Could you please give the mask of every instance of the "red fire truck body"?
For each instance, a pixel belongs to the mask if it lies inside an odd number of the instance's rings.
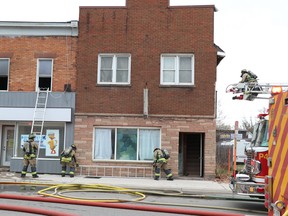
[[[288,92],[276,94],[269,102],[269,130],[268,161],[268,174],[265,179],[265,205],[268,209],[268,216],[276,215],[274,216],[288,215]]]
[[[271,85],[264,85],[268,88],[264,91],[262,86],[257,84],[257,91],[252,90],[254,89],[246,86],[240,92],[234,85],[232,92],[238,94],[236,93],[245,92],[238,96],[234,97],[234,99],[247,100],[251,101],[259,97],[258,94],[267,94],[269,91],[269,116],[261,116],[260,120],[254,127],[253,135],[250,147],[245,149],[247,157],[245,164],[245,168],[243,173],[239,173],[232,178],[231,184],[231,188],[235,193],[254,197],[265,198],[265,205],[268,210],[268,216],[288,216],[288,91],[282,91],[282,87],[288,85],[282,85],[275,94]]]

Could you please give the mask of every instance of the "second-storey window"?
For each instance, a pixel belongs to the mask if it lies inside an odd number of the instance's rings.
[[[130,72],[131,58],[130,54],[100,54],[98,58],[98,84],[130,84]]]
[[[1,59],[0,60],[0,91],[3,90],[3,91],[7,91],[8,89],[8,83],[9,67],[9,61],[10,63],[9,59],[3,59],[5,58]]]
[[[161,55],[161,85],[194,85],[194,56],[191,54],[165,54]]]
[[[52,81],[53,63],[53,59],[38,59],[38,71],[37,73],[38,77],[37,88],[39,88],[43,90],[49,89],[51,92],[52,88]]]

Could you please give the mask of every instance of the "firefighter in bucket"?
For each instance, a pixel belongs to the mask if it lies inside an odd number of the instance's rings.
[[[60,158],[60,162],[62,167],[61,174],[62,177],[65,177],[66,173],[67,165],[69,168],[69,174],[71,178],[74,177],[75,173],[75,168],[79,166],[78,162],[77,162],[75,154],[77,149],[75,144],[72,144],[70,147],[61,152]]]

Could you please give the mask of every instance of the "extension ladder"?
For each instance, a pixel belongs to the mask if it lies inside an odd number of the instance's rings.
[[[39,145],[42,138],[43,126],[44,126],[45,114],[47,105],[49,89],[43,90],[42,90],[39,88],[38,88],[34,111],[32,124],[31,129],[31,134],[34,134],[35,136],[39,135]]]

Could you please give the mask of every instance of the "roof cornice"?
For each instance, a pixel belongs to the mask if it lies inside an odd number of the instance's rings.
[[[78,36],[78,21],[60,22],[30,22],[10,21],[0,21],[0,36]]]

